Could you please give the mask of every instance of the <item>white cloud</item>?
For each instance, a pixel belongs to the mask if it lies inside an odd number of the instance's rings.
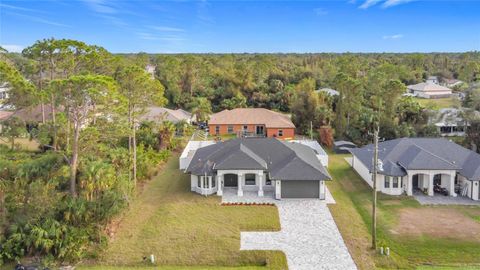
[[[380,6],[383,8],[387,8],[414,1],[417,1],[415,0],[366,0],[358,7],[361,9],[367,9],[380,3],[382,2],[384,3]],[[357,1],[353,0],[350,0],[349,3],[354,3]]]
[[[414,1],[415,0],[387,0],[387,2],[386,0],[382,6],[384,8],[386,8],[402,4]]]
[[[98,13],[107,14],[113,14],[117,13],[117,9],[111,5],[107,4],[107,1],[103,0],[83,0],[92,10]]]
[[[363,4],[358,7],[361,9],[367,9],[372,6],[373,6],[382,1],[383,0],[366,0]]]
[[[64,27],[72,27],[69,25],[65,24],[49,20],[41,18],[42,17],[28,15],[14,12],[7,12],[7,13],[30,20],[36,22],[50,25]]]
[[[15,10],[17,10],[29,12],[42,12],[34,9],[33,9],[21,7],[10,5],[2,3],[0,3],[0,7],[3,8]]]
[[[24,48],[25,47],[21,45],[11,44],[1,44],[0,46],[7,50],[9,52],[20,53]]]
[[[165,26],[151,26],[152,29],[157,30],[163,32],[185,32],[185,30],[180,28],[171,27]]]
[[[323,8],[315,8],[314,11],[316,15],[320,16],[327,15],[328,13],[328,11]]]
[[[383,39],[386,40],[394,40],[403,38],[405,36],[402,34],[396,34],[394,35],[387,35],[383,36]]]

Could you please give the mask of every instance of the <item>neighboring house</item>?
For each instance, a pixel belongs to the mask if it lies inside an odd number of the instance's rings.
[[[332,179],[327,171],[322,165],[310,147],[301,144],[289,142],[272,138],[243,138],[219,142],[215,144],[200,148],[195,153],[186,171],[191,175],[191,190],[204,195],[216,194],[222,196],[224,189],[235,189],[238,196],[243,196],[244,191],[256,192],[260,196],[264,196],[264,192],[273,193],[276,199],[289,198],[314,198],[325,199],[326,190],[325,181]]]
[[[236,134],[240,137],[273,137],[285,139],[293,139],[295,134],[295,126],[288,115],[287,115],[262,108],[238,108],[231,110],[224,110],[211,116],[208,122],[209,132],[212,135],[217,135]]]
[[[437,84],[439,84],[439,78],[436,76],[430,76],[426,79],[426,83]]]
[[[18,110],[13,113],[12,117],[17,117],[22,120],[26,122],[28,124],[34,124],[41,123],[43,120],[42,105],[35,105],[29,107],[23,108]],[[51,105],[45,104],[43,106],[43,111],[45,116],[45,120],[48,121],[52,120],[52,109]],[[57,108],[57,113],[59,110],[59,108]]]
[[[434,185],[447,189],[450,196],[457,197],[457,192],[474,200],[479,200],[480,162],[480,155],[474,152],[443,138],[401,138],[379,143],[379,159],[381,163],[377,177],[377,189],[385,194],[394,195],[406,194],[410,196],[417,191],[426,193],[430,196],[434,196]],[[350,150],[353,156],[351,165],[368,184],[372,187],[373,151],[373,144],[364,147]]]
[[[192,141],[192,140],[187,143],[179,159],[179,169],[183,170],[187,169],[193,157],[198,149],[207,146],[211,145],[215,143],[215,141]]]
[[[444,78],[443,81],[442,85],[446,87],[452,88],[460,85],[463,84],[463,81],[455,79],[450,79]]]
[[[326,95],[333,96],[338,96],[341,94],[338,91],[330,88],[322,88],[315,91],[318,92],[316,93],[321,92],[328,94]]]
[[[319,160],[324,167],[328,167],[328,163],[329,159],[328,160],[328,155],[317,141],[313,140],[292,140],[289,142],[295,143],[299,143],[303,145],[305,145],[311,148],[312,149]]]
[[[430,113],[434,114],[429,118],[429,123],[436,126],[441,136],[465,136],[467,127],[470,125],[464,117],[466,110],[464,109],[448,108],[444,108],[437,111],[433,111]],[[475,115],[480,117],[480,112],[476,111],[472,111]]]
[[[188,112],[184,110],[180,109],[174,110],[162,107],[151,106],[146,108],[146,112],[139,118],[143,121],[150,121],[157,122],[170,121],[174,123],[177,123],[183,120],[190,124],[195,122],[195,116]]]
[[[338,154],[348,154],[350,153],[350,149],[358,147],[352,142],[348,141],[341,140],[339,141],[335,141],[334,144],[334,152]]]
[[[408,92],[418,97],[430,99],[439,98],[443,98],[450,97],[452,94],[452,90],[446,87],[440,85],[427,82],[423,82],[421,83],[407,86]]]
[[[10,88],[9,88],[7,83],[0,83],[0,104],[2,104],[9,98],[9,94]]]
[[[11,115],[15,112],[3,110],[0,110],[0,132],[1,132],[3,128],[2,123],[4,121],[11,117]]]

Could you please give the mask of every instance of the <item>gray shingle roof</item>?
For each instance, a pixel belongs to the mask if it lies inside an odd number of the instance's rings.
[[[247,138],[245,139],[234,139],[201,148],[197,150],[186,172],[198,175],[213,175],[219,169],[228,170],[245,169],[264,170],[269,172],[271,179],[278,180],[327,180],[331,178],[327,171],[321,164],[314,152],[310,147],[296,143],[285,142],[274,138]]]
[[[402,176],[406,175],[406,170],[455,170],[462,175],[471,180],[480,180],[480,155],[446,139],[440,138],[402,138],[379,143],[379,159],[384,163],[382,174],[396,176]],[[355,149],[350,149],[350,152],[354,155],[368,168],[372,170],[373,145],[371,144],[364,147]]]

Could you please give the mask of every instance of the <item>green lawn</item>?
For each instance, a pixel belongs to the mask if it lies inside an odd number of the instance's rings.
[[[144,186],[144,190],[134,202],[124,216],[117,220],[118,228],[114,229],[114,234],[111,241],[106,249],[95,262],[90,262],[94,267],[84,266],[80,269],[107,269],[103,265],[128,267],[135,266],[146,266],[142,261],[143,257],[153,253],[156,257],[156,264],[164,269],[191,269],[211,269],[215,267],[230,267],[249,266],[241,269],[286,269],[286,259],[283,253],[278,251],[239,251],[240,243],[240,231],[275,231],[280,229],[277,207],[269,206],[220,206],[220,199],[216,196],[204,197],[194,193],[190,192],[190,178],[178,169],[178,154],[174,154],[169,160],[158,176]]]
[[[18,147],[23,150],[33,151],[37,151],[39,148],[39,144],[35,140],[31,140],[27,138],[19,138],[15,139],[15,146]],[[7,138],[1,137],[0,138],[0,144],[9,146],[10,147],[11,145]]]
[[[267,268],[265,267],[255,266],[233,267],[216,267],[212,266],[204,267],[197,267],[193,266],[189,267],[181,266],[142,266],[136,267],[108,266],[80,266],[75,269],[82,270],[178,270],[182,269],[193,270],[262,270]]]
[[[458,107],[461,105],[459,100],[458,99],[454,97],[449,97],[451,98],[430,99],[419,98],[415,98],[416,102],[417,101],[423,106],[430,109],[438,109],[445,108]]]
[[[371,189],[354,171],[344,159],[348,155],[330,155],[329,171],[334,179],[328,186],[338,203],[329,207],[353,257],[360,269],[372,269],[372,263],[378,268],[390,269],[395,268],[414,268],[426,265],[455,266],[466,264],[476,266],[480,266],[480,242],[473,240],[463,240],[455,239],[455,234],[447,237],[433,237],[427,234],[416,236],[404,235],[394,231],[399,222],[399,212],[407,210],[412,211],[425,209],[432,211],[453,209],[457,212],[468,217],[469,213],[473,211],[477,212],[479,207],[458,206],[452,207],[443,206],[439,207],[420,206],[413,198],[404,196],[390,196],[379,194],[378,209],[378,242],[380,246],[390,246],[392,256],[388,257],[374,254],[370,248],[371,230]],[[476,216],[470,216],[472,220]]]

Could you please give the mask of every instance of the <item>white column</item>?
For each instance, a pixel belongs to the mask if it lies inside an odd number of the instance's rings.
[[[407,194],[408,196],[412,196],[413,194],[413,175],[409,173],[408,172],[407,179],[407,184],[406,182],[407,188]]]
[[[258,192],[258,196],[262,197],[263,195],[264,197],[263,186],[263,172],[262,172],[258,174],[258,185],[259,187]]]
[[[433,185],[434,174],[430,173],[428,175],[428,196],[434,196]]]
[[[275,183],[275,199],[281,199],[281,182],[280,180],[276,180]]]
[[[238,175],[238,188],[237,195],[239,196],[243,196],[243,185],[244,181],[243,180],[244,174],[240,173]]]
[[[214,176],[210,176],[208,177],[209,189],[212,189],[212,177]],[[209,192],[210,194],[210,191]]]
[[[200,187],[200,191],[202,192],[200,192],[203,196],[204,192],[204,177],[206,176],[199,176],[200,178],[200,185],[201,183]]]
[[[223,174],[218,174],[217,177],[217,194],[218,196],[222,196],[223,194]]]
[[[455,197],[458,195],[455,192],[455,182],[456,172],[454,172],[450,174],[449,191],[449,195],[453,197]]]

